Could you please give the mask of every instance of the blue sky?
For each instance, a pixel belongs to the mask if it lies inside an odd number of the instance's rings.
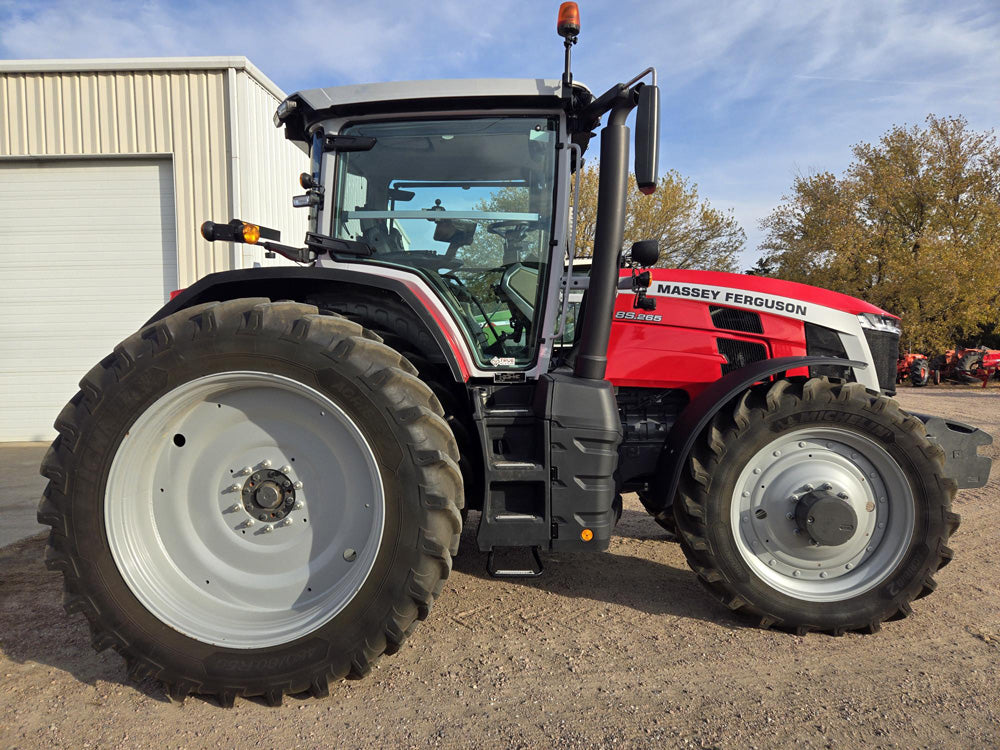
[[[819,170],[842,171],[850,161],[852,143],[875,140],[893,124],[920,124],[928,114],[965,116],[976,130],[1000,125],[1000,4],[996,0],[924,2],[893,0],[776,0],[643,2],[591,0],[581,3],[582,34],[574,52],[574,74],[598,93],[649,65],[657,66],[662,93],[661,168],[675,168],[698,184],[701,194],[717,208],[732,209],[749,236],[743,265],[752,264],[761,235],[758,224],[789,190],[795,175]],[[212,55],[246,55],[285,90],[358,82],[453,77],[559,77],[563,49],[553,29],[558,2],[495,0],[438,0],[235,2],[120,2],[113,0],[0,0],[0,58],[41,58]]]

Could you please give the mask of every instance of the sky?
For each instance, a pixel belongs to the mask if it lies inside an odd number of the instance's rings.
[[[675,169],[698,185],[700,194],[716,208],[733,211],[749,237],[741,265],[752,265],[763,234],[758,224],[789,192],[795,177],[817,171],[844,172],[854,144],[875,141],[894,124],[922,124],[928,114],[965,116],[976,131],[1000,125],[1000,3],[995,0],[942,0],[938,2],[891,0],[586,0],[580,3],[582,32],[573,53],[574,76],[598,93],[651,65],[657,67],[661,96],[661,169]],[[0,0],[0,59],[245,55],[285,91],[375,81],[478,77],[560,77],[564,50],[554,28],[558,3],[533,0],[376,0],[167,2],[163,0]]]

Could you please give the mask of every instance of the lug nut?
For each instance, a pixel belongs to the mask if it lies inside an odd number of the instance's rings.
[[[806,492],[810,492],[814,490],[814,486],[811,484],[807,484],[803,487]]]
[[[236,492],[240,491],[242,485],[238,484],[235,483],[226,488],[226,492]]]
[[[789,520],[794,520],[795,517],[793,513],[792,512],[788,512],[787,514],[786,512],[786,518]]]
[[[264,468],[269,468],[273,465],[270,459],[263,459],[265,460],[261,461],[259,465]]]
[[[252,473],[252,467],[248,466],[245,466],[234,474],[238,476],[243,476],[248,475]]]
[[[841,499],[846,500],[850,498],[846,492],[841,492],[836,496]]]
[[[357,552],[353,549],[349,548],[344,551],[343,556],[345,561],[352,562],[357,558]]]
[[[264,521],[267,519],[267,518],[266,514],[260,514],[258,517],[259,520]]]
[[[832,485],[829,483],[823,483],[823,485],[819,488],[822,490],[827,491],[831,489],[832,489]]]
[[[256,522],[253,518],[249,518],[244,521],[243,526],[248,528],[254,526]]]
[[[274,528],[273,525],[268,524],[270,525],[266,525],[263,529],[264,533],[268,533],[272,532]]]
[[[296,501],[293,507],[297,510],[304,508],[304,502],[300,500],[299,500],[297,501]]]
[[[290,466],[286,464],[286,465],[281,466],[280,471],[285,474],[289,474],[292,470]]]
[[[291,525],[292,523],[292,519],[286,517],[285,519],[281,521],[278,525],[280,527],[286,527]]]
[[[241,510],[243,506],[239,503],[237,503],[227,508],[227,512],[235,512]]]
[[[293,488],[296,490],[301,490],[303,487],[303,483],[300,481],[295,481],[293,484]]]

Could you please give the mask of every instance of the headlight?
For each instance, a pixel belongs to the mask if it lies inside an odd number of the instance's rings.
[[[857,316],[861,326],[867,329],[883,331],[899,334],[901,331],[900,321],[896,318],[888,315],[882,315],[871,313],[862,313]]]

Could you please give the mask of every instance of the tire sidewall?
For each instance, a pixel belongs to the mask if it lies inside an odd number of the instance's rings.
[[[790,625],[823,626],[840,623],[849,627],[875,620],[880,621],[896,610],[901,599],[912,599],[928,574],[936,568],[936,549],[931,549],[926,542],[941,538],[944,533],[942,505],[946,496],[939,487],[937,477],[922,456],[912,434],[890,419],[848,403],[814,407],[788,406],[764,413],[763,419],[731,434],[726,441],[730,448],[712,474],[708,492],[716,499],[706,504],[706,536],[726,577],[737,591],[765,614],[781,613],[779,619]],[[769,444],[791,432],[811,427],[820,428],[836,427],[861,435],[882,447],[901,468],[909,483],[913,499],[913,529],[908,547],[890,575],[868,591],[849,599],[830,602],[802,601],[775,590],[755,574],[738,549],[732,526],[731,514],[737,482],[743,470],[755,455]]]
[[[300,675],[308,665],[327,666],[335,673],[347,672],[351,664],[330,663],[365,647],[365,639],[382,628],[405,589],[410,570],[418,565],[418,535],[423,523],[417,473],[406,448],[405,438],[391,411],[394,404],[376,388],[367,388],[360,374],[349,364],[330,357],[318,348],[267,335],[228,336],[224,338],[198,337],[137,359],[123,376],[103,389],[101,401],[82,426],[78,444],[84,448],[73,473],[72,501],[73,541],[81,565],[91,568],[85,577],[101,583],[90,587],[87,595],[98,600],[96,609],[108,620],[108,629],[122,634],[132,656],[186,676],[204,674],[232,686],[259,685],[262,679],[280,684],[284,676]],[[110,550],[104,520],[105,492],[111,465],[120,444],[133,422],[154,402],[178,386],[202,376],[239,369],[285,376],[315,389],[339,405],[357,425],[374,454],[384,489],[384,525],[379,551],[367,579],[347,606],[315,632],[284,644],[256,649],[234,649],[215,646],[187,637],[158,620],[139,602],[120,574]]]

